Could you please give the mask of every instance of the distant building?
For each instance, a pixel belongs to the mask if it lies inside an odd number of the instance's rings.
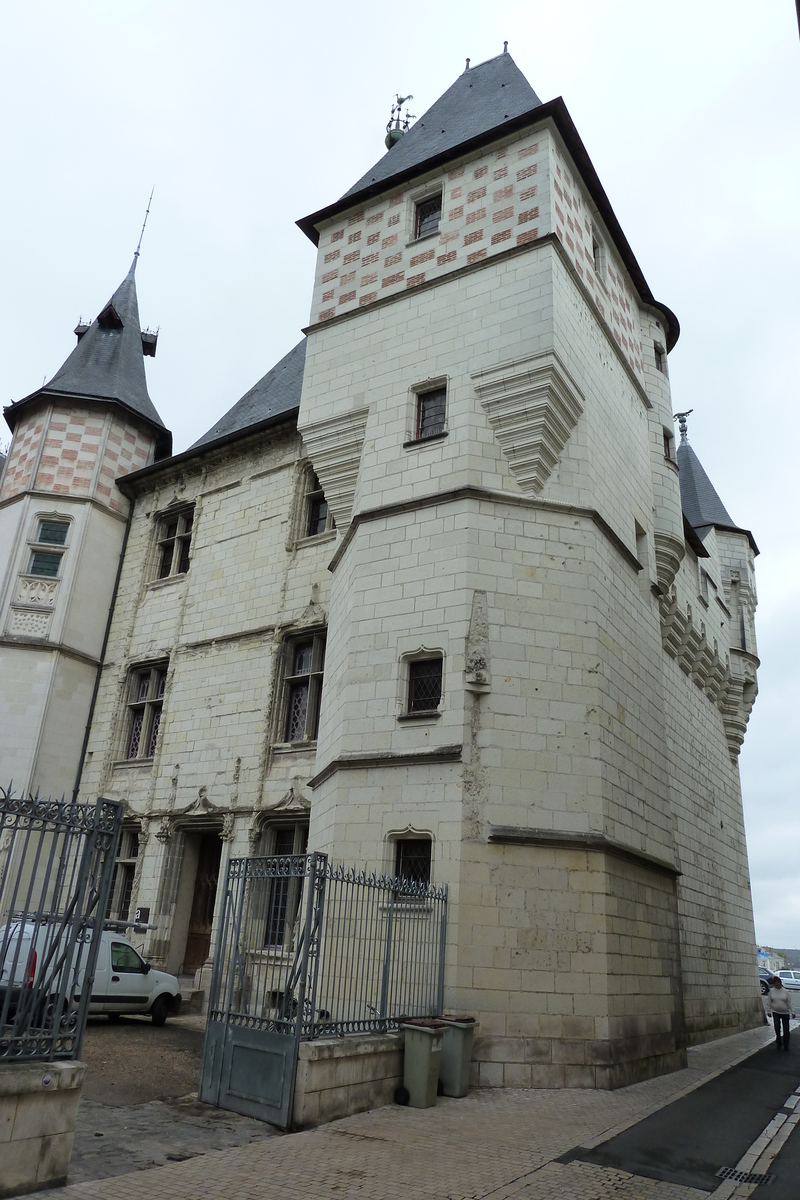
[[[325,850],[336,859],[449,884],[446,1005],[479,1015],[475,1078],[483,1086],[612,1087],[683,1065],[686,1045],[761,1023],[753,960],[754,936],[737,758],[756,691],[754,538],[730,518],[684,434],[676,451],[666,356],[679,336],[677,318],[652,295],[561,99],[542,104],[507,53],[466,72],[345,196],[298,223],[319,249],[306,337],[189,450],[168,458],[168,435],[146,396],[133,275],[91,329],[99,353],[65,368],[43,391],[5,411],[15,433],[0,493],[0,557],[6,564],[1,604],[0,689],[15,724],[0,724],[4,763],[19,761],[18,782],[52,792],[71,788],[95,678],[98,687],[82,766],[81,795],[122,798],[128,816],[112,903],[114,916],[147,909],[151,958],[207,984],[221,903],[217,881],[229,855]],[[126,400],[105,380],[99,351],[125,343],[141,384]],[[294,914],[288,897],[269,948],[292,942]],[[55,677],[60,655],[81,678],[80,688]],[[105,621],[118,586],[104,653]]]

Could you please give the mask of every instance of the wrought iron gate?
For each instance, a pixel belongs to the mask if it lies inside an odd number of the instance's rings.
[[[403,1017],[441,1014],[442,1002],[447,890],[406,880],[359,872],[330,864],[323,853],[229,860],[211,990],[199,1099],[287,1128],[291,1125],[299,1043],[319,1037],[395,1029]]]

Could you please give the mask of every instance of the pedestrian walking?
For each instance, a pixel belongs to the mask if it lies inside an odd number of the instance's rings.
[[[767,998],[767,1003],[769,1011],[772,1016],[776,1038],[776,1048],[788,1050],[790,1033],[789,1028],[790,1017],[795,1015],[791,993],[784,987],[780,978],[776,976],[772,979]]]

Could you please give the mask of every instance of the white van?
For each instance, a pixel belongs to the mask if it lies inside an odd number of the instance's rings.
[[[181,1000],[179,981],[175,976],[152,968],[139,954],[125,936],[112,930],[102,930],[89,1009],[90,1015],[107,1014],[112,1022],[124,1014],[146,1013],[150,1015],[155,1026],[162,1026],[169,1015],[177,1015]],[[34,985],[39,959],[47,953],[52,943],[53,925],[17,922],[0,928],[0,1015],[3,1009],[7,990],[11,989],[8,1017],[13,1017],[20,989]],[[83,971],[78,974],[78,990],[82,984]],[[74,998],[76,1004],[79,998],[79,989]]]

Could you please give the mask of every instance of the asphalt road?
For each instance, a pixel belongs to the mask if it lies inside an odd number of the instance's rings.
[[[101,1016],[88,1022],[82,1055],[87,1071],[78,1117],[68,1182],[75,1183],[119,1175],[193,1157],[206,1152],[249,1144],[254,1140],[281,1135],[269,1125],[197,1102],[196,1098],[202,1053],[204,1017],[187,1017],[169,1021],[157,1029],[148,1018],[130,1017],[113,1024]]]
[[[771,1045],[614,1138],[590,1150],[578,1146],[561,1161],[580,1160],[619,1169],[642,1176],[713,1192],[721,1181],[716,1172],[722,1167],[734,1167],[800,1084],[800,1030],[795,1028],[788,1052],[779,1052]],[[770,1168],[775,1179],[762,1194],[774,1200],[796,1200],[799,1195],[800,1140],[794,1132]],[[761,1197],[761,1186],[754,1195]]]

